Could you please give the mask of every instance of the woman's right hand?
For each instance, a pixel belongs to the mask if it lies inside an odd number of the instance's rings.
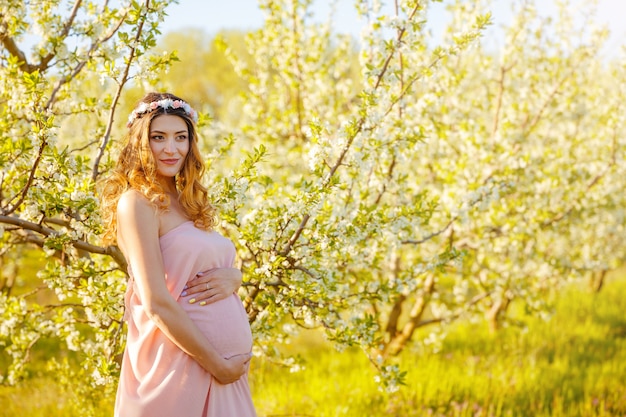
[[[197,303],[202,306],[224,299],[236,292],[241,285],[242,281],[242,274],[240,270],[235,268],[216,268],[198,273],[192,280],[187,283],[181,295],[183,297],[188,297],[188,302],[191,304]]]
[[[244,354],[239,354],[222,360],[220,369],[213,373],[213,377],[215,377],[219,383],[225,385],[235,382],[240,379],[242,375],[246,373],[252,354],[250,353],[246,353]]]

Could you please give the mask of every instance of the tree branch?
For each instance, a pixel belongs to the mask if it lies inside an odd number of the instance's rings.
[[[381,82],[384,74],[385,73],[392,58],[395,53],[395,49],[388,56],[383,65],[383,67],[380,73],[374,88],[377,89]],[[412,20],[417,12],[421,7],[420,1],[417,1],[414,8],[408,18],[408,20]],[[396,41],[399,44],[406,31],[406,27],[404,27],[400,29],[399,28]]]
[[[416,245],[424,243],[429,240],[444,233],[457,219],[458,215],[454,217],[443,227],[443,228],[436,232],[434,232],[428,235],[421,239],[417,240],[413,240],[411,239],[402,241],[401,243],[404,244],[409,244]]]
[[[79,10],[82,0],[76,0],[72,9],[70,15],[63,26],[63,30],[61,31],[60,36],[63,40],[67,37]],[[39,71],[43,72],[47,69],[50,62],[56,54],[57,50],[52,50],[44,57],[36,67]]]
[[[72,240],[71,245],[78,249],[91,253],[111,256],[120,267],[122,270],[126,271],[127,265],[125,258],[117,246],[110,245],[105,247],[97,246],[81,240]],[[51,236],[55,236],[61,234],[57,230],[35,223],[13,216],[0,215],[0,223],[8,224],[20,227],[19,228],[32,231],[46,237]]]
[[[19,48],[15,42],[14,39],[6,35],[6,24],[1,26],[0,40],[5,48],[11,55],[16,56],[21,63],[19,67],[23,71],[27,73],[31,73],[37,70],[42,72],[46,70],[50,62],[56,54],[56,50],[50,51],[46,56],[41,58],[41,61],[37,64],[29,64],[24,53]],[[59,36],[63,39],[67,37],[79,10],[82,0],[76,0],[69,17],[68,17]]]
[[[527,118],[523,124],[522,129],[527,136],[537,125],[542,118],[543,114],[555,97],[560,91],[564,83],[568,80],[569,76],[573,74],[573,70],[572,70],[556,83],[541,107],[535,116],[530,120]]]
[[[84,60],[79,63],[69,75],[60,78],[57,82],[46,104],[46,108],[49,109],[55,101],[57,93],[63,85],[69,82],[79,74],[91,58],[93,53],[98,46],[108,41],[119,29],[126,19],[127,14],[125,13],[119,20],[115,26],[102,38],[95,41],[91,44]]]
[[[322,183],[322,187],[326,187],[330,183],[332,178],[337,170],[342,164],[344,159],[356,137],[363,129],[366,115],[362,115],[356,124],[356,126],[339,156]],[[290,252],[293,246],[302,233],[311,217],[310,213],[306,213],[303,217],[298,227],[289,240],[283,249],[279,254],[285,256]],[[382,69],[377,78],[374,88],[374,90],[378,89],[379,85],[387,71],[389,63],[397,50],[394,50],[389,52]],[[409,18],[409,20],[413,19],[420,7],[420,3],[418,0]],[[398,32],[397,43],[399,44],[407,28],[403,28]]]
[[[13,206],[1,211],[2,215],[7,215],[11,214],[23,203],[30,188],[33,182],[35,177],[35,173],[42,158],[44,150],[47,145],[47,140],[43,136],[39,150],[31,168],[27,182],[19,193],[11,198],[7,205],[11,205]],[[17,198],[17,203],[13,204],[11,202]]]
[[[130,49],[130,53],[126,63],[123,75],[119,83],[113,100],[109,109],[109,116],[105,133],[99,146],[97,154],[94,160],[92,171],[92,180],[96,181],[99,174],[99,164],[109,141],[114,120],[115,112],[121,93],[129,78],[130,69],[134,60],[136,51],[136,46],[139,42],[143,31],[143,26],[145,22],[147,14],[149,8],[150,0],[146,0],[145,6],[146,10],[141,21],[140,21],[134,41]]]
[[[492,141],[493,141],[498,130],[504,93],[504,84],[505,76],[512,67],[508,67],[500,66],[500,76],[498,80],[498,93],[497,97],[496,106],[492,128],[491,137]]]
[[[596,175],[589,183],[586,187],[585,191],[582,195],[586,195],[592,188],[600,182],[600,181],[610,170],[617,162],[617,132],[618,131],[614,130],[613,138],[613,150],[610,161],[604,170]],[[540,224],[542,228],[548,227],[560,221],[565,218],[573,211],[575,207],[578,204],[578,200],[572,201],[569,208],[550,219]]]
[[[6,24],[0,24],[0,41],[6,50],[12,55],[18,58],[20,63],[19,68],[23,71],[29,73],[35,71],[38,67],[29,64],[25,55],[19,48],[15,42],[13,38],[7,35],[7,29]],[[3,20],[4,15],[0,13],[0,20]]]

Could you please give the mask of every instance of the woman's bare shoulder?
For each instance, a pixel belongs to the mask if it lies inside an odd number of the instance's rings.
[[[133,189],[129,189],[122,193],[120,196],[117,207],[118,216],[128,216],[132,217],[149,215],[153,217],[156,213],[156,209],[148,200],[145,196],[138,191]]]

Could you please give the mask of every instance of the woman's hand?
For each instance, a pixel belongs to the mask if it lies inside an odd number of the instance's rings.
[[[196,303],[203,305],[209,304],[224,299],[237,291],[241,284],[242,280],[242,274],[240,270],[236,268],[217,268],[198,273],[194,279],[188,282],[181,295],[182,297],[186,297],[191,304]]]
[[[233,356],[223,360],[219,370],[212,374],[220,384],[225,385],[235,382],[240,379],[243,374],[247,371],[251,357],[251,353],[246,353]]]

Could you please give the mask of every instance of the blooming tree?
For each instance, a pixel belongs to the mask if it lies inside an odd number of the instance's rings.
[[[294,327],[275,328],[288,317],[304,328],[321,326],[337,346],[360,346],[384,375],[391,390],[401,381],[401,374],[389,359],[415,339],[436,346],[453,320],[486,320],[493,329],[508,322],[507,310],[514,300],[532,314],[547,315],[554,291],[573,279],[610,270],[623,262],[623,205],[621,198],[624,121],[620,93],[623,83],[619,63],[602,58],[601,52],[608,33],[590,18],[593,7],[582,2],[578,11],[562,6],[557,23],[540,16],[530,2],[520,4],[501,51],[494,51],[478,40],[489,19],[487,3],[454,1],[449,28],[442,44],[434,47],[424,24],[425,2],[399,2],[392,16],[363,1],[357,8],[369,21],[360,39],[360,78],[352,77],[351,38],[334,35],[329,26],[306,21],[308,1],[287,3],[261,2],[267,17],[264,28],[248,36],[252,65],[230,54],[234,67],[250,87],[241,103],[234,143],[225,142],[231,155],[257,147],[251,163],[235,169],[235,178],[224,172],[216,188],[232,237],[238,241],[247,278],[245,298],[260,346],[270,354],[281,331],[287,338]],[[206,136],[233,134],[232,122],[212,127]]]
[[[0,294],[0,344],[3,348],[1,383],[14,384],[23,376],[32,351],[37,348],[38,341],[49,338],[61,340],[69,350],[79,352],[80,367],[69,367],[67,363],[49,357],[49,366],[58,370],[59,379],[69,381],[80,398],[92,399],[90,379],[97,386],[109,381],[118,369],[114,359],[121,349],[122,294],[125,288],[125,261],[117,247],[100,245],[98,237],[102,230],[94,188],[95,180],[109,167],[114,115],[125,87],[130,81],[144,79],[174,59],[175,55],[153,55],[148,52],[154,46],[167,1],[153,0],[125,2],[115,6],[106,2],[77,1],[7,1],[0,6],[0,111],[2,115],[0,123],[0,255],[3,275],[9,274],[25,261],[22,257],[38,247],[47,259],[35,277],[39,283],[32,292],[20,293],[15,280],[5,281]],[[73,148],[62,142],[58,133],[69,127]],[[114,389],[115,384],[107,384],[108,390]],[[99,77],[101,84],[93,84]]]

